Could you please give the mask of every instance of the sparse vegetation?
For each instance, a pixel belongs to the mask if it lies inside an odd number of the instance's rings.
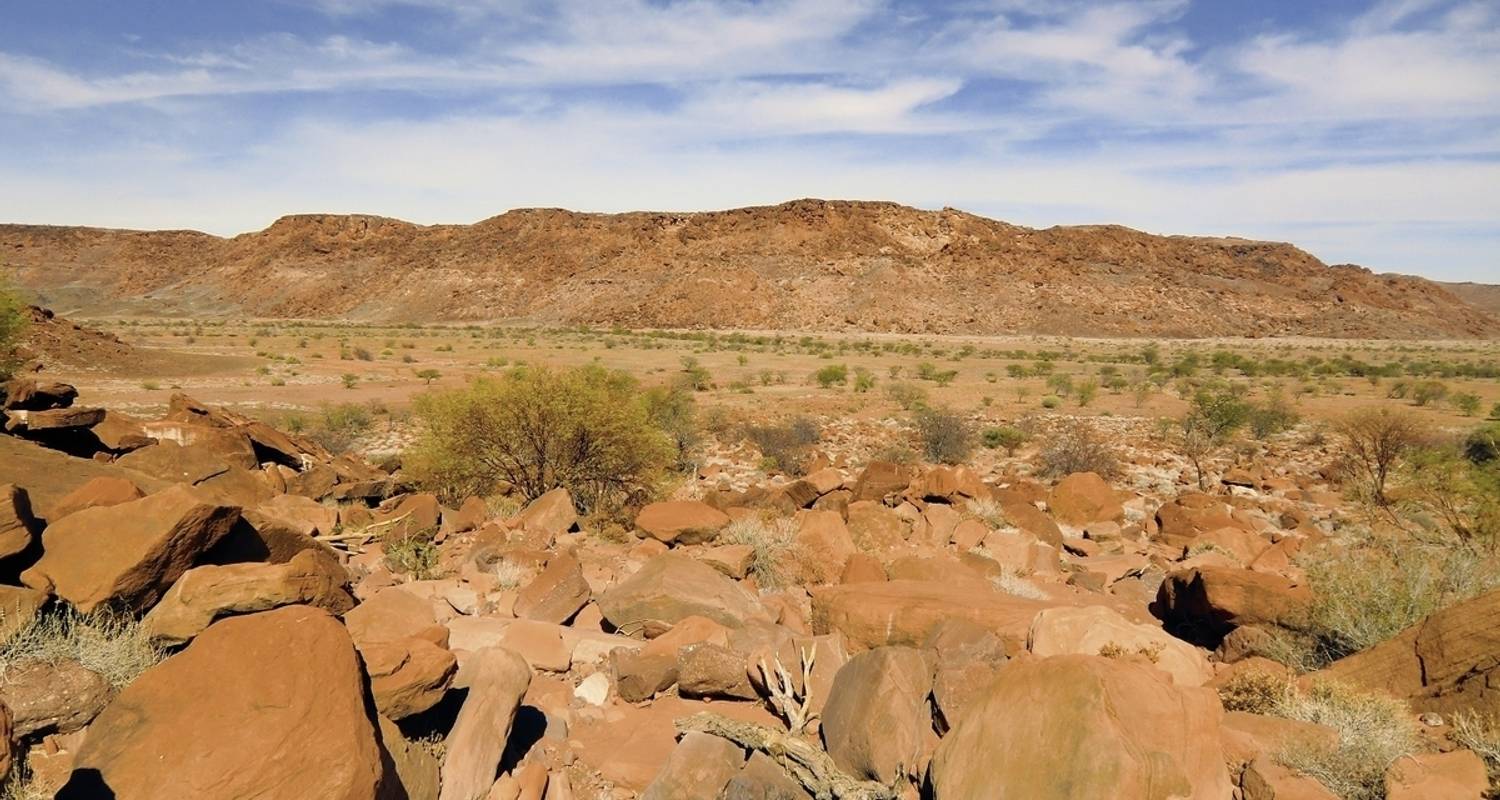
[[[922,443],[923,453],[929,461],[946,464],[958,464],[965,460],[972,450],[973,437],[971,424],[963,416],[943,408],[919,410],[913,419]]]
[[[721,532],[716,541],[723,544],[747,545],[751,547],[750,572],[760,589],[777,590],[787,584],[786,560],[795,534],[794,522],[786,517],[747,516],[734,521]]]
[[[1274,713],[1285,718],[1326,725],[1340,734],[1336,745],[1301,742],[1289,744],[1276,754],[1277,759],[1290,768],[1315,779],[1344,800],[1382,800],[1385,796],[1385,776],[1390,765],[1402,756],[1416,751],[1421,743],[1410,712],[1403,702],[1382,693],[1361,691],[1338,683],[1320,682],[1305,691],[1288,691],[1277,704]]]
[[[44,614],[0,645],[0,674],[18,665],[31,662],[57,663],[73,661],[105,678],[113,687],[123,688],[166,655],[162,650],[154,646],[138,621],[128,616],[115,616],[101,612],[85,615],[68,608]]]
[[[4,279],[0,277],[0,381],[7,380],[17,366],[17,349],[24,335],[27,321],[24,313],[25,307],[17,293],[11,289]]]
[[[1008,455],[1014,455],[1016,450],[1024,444],[1029,437],[1020,429],[1010,426],[986,427],[981,433],[981,441],[984,446],[991,449],[1004,449]]]
[[[812,448],[821,438],[819,425],[808,417],[797,417],[787,422],[767,425],[753,425],[745,427],[745,435],[761,452],[769,466],[795,476],[805,474],[807,464]]]
[[[385,565],[394,572],[408,576],[412,580],[430,580],[440,576],[439,561],[440,553],[432,539],[435,532],[430,530],[409,533],[404,535],[385,538],[382,544]]]
[[[1343,466],[1360,492],[1374,503],[1383,506],[1388,504],[1387,483],[1392,473],[1405,457],[1421,444],[1423,437],[1423,427],[1411,413],[1383,406],[1372,406],[1347,414],[1335,427],[1344,441]]]
[[[1046,439],[1040,453],[1040,473],[1047,477],[1059,477],[1078,472],[1094,472],[1106,478],[1119,474],[1118,456],[1109,438],[1088,420],[1080,418],[1066,420],[1061,428]]]

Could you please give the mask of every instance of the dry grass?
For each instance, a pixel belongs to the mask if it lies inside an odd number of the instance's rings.
[[[961,513],[967,518],[976,519],[982,522],[992,529],[999,529],[1009,526],[1008,521],[999,503],[992,499],[986,498],[969,500],[964,506]]]
[[[516,589],[530,581],[536,573],[534,569],[516,562],[507,560],[500,560],[494,566],[498,587],[505,590]]]
[[[1472,710],[1455,715],[1451,720],[1452,727],[1450,735],[1454,741],[1474,752],[1484,761],[1489,779],[1490,796],[1500,795],[1500,718],[1493,713],[1483,714]]]
[[[433,531],[429,531],[385,539],[382,544],[385,565],[394,572],[409,576],[413,580],[429,580],[440,576],[440,551],[431,539]]]
[[[34,662],[56,663],[74,661],[105,678],[115,688],[122,688],[165,657],[164,651],[152,644],[138,621],[100,614],[86,615],[69,610],[43,615],[0,646],[0,675],[15,665]]]
[[[1364,692],[1339,683],[1318,683],[1305,692],[1288,690],[1277,703],[1273,712],[1278,716],[1329,726],[1339,733],[1338,745],[1320,747],[1301,745],[1284,749],[1275,756],[1284,765],[1317,780],[1344,800],[1383,800],[1385,772],[1395,760],[1419,749],[1420,739],[1410,712],[1404,702],[1378,692]]]
[[[1003,571],[991,579],[992,586],[1006,594],[1027,599],[1040,600],[1046,600],[1049,596],[1032,582],[1021,576],[1009,571]]]
[[[722,544],[736,544],[749,545],[752,549],[750,573],[762,589],[774,589],[785,586],[790,578],[786,566],[787,557],[796,532],[794,521],[788,518],[753,516],[732,521],[719,535],[716,541]]]

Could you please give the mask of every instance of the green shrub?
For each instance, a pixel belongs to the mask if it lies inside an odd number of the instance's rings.
[[[1481,406],[1481,399],[1477,394],[1471,393],[1459,393],[1452,396],[1453,405],[1463,416],[1470,417],[1476,416]]]
[[[1361,540],[1325,544],[1302,553],[1296,562],[1304,570],[1312,598],[1304,617],[1293,622],[1297,631],[1278,633],[1273,649],[1264,654],[1304,672],[1318,669],[1340,658],[1384,642],[1433,613],[1500,585],[1500,574],[1493,563],[1465,548],[1427,544],[1404,537],[1380,537],[1370,534]]]
[[[1247,416],[1251,435],[1258,439],[1262,440],[1295,427],[1300,422],[1300,417],[1282,393],[1277,391],[1260,404],[1252,405]]]
[[[798,417],[788,422],[761,426],[746,426],[745,435],[774,467],[794,476],[804,475],[812,448],[821,438],[819,426],[807,417]]]
[[[847,365],[841,364],[831,364],[822,367],[815,372],[814,377],[819,386],[826,389],[838,385],[843,385],[847,383],[848,375]]]
[[[913,410],[927,405],[928,395],[925,389],[914,383],[907,381],[897,381],[886,384],[885,393],[888,398],[905,410]]]
[[[440,576],[439,560],[440,552],[437,546],[432,540],[433,531],[423,531],[401,536],[387,538],[382,543],[385,566],[396,573],[407,575],[413,580],[431,580]]]
[[[19,359],[17,351],[24,335],[27,324],[26,307],[19,296],[0,278],[0,381],[7,380],[18,366]]]
[[[857,393],[865,393],[872,389],[876,384],[876,378],[873,372],[866,368],[862,367],[856,367],[853,387],[853,391]]]
[[[370,412],[366,406],[355,403],[341,403],[323,407],[318,419],[309,434],[311,438],[330,451],[337,454],[348,452],[358,440],[372,428],[373,422]]]
[[[1088,406],[1096,397],[1098,392],[1099,386],[1098,382],[1091,379],[1077,382],[1073,388],[1076,396],[1075,398],[1079,407]]]
[[[646,389],[642,398],[648,417],[656,427],[666,433],[674,445],[676,454],[676,464],[679,469],[687,469],[691,464],[691,454],[703,438],[697,422],[697,406],[692,394],[680,386],[659,386]]]
[[[698,362],[696,358],[689,356],[683,356],[681,360],[682,369],[678,380],[682,386],[694,391],[702,391],[712,388],[713,384],[710,372]]]
[[[947,464],[958,464],[963,462],[971,453],[973,436],[970,424],[964,417],[945,409],[921,409],[915,416],[914,421],[920,437],[925,457],[930,461]]]
[[[985,448],[1006,450],[1008,455],[1013,455],[1018,448],[1026,442],[1029,437],[1022,431],[1017,428],[1009,426],[999,426],[985,428],[981,434],[981,441]]]
[[[510,484],[528,501],[558,486],[567,489],[584,512],[643,499],[672,460],[673,446],[666,433],[654,424],[635,381],[624,373],[590,366],[561,370],[533,367],[517,368],[499,378],[481,378],[462,389],[430,392],[418,397],[414,405],[419,425],[418,439],[404,461],[415,482],[450,499],[490,495],[502,482]]]
[[[1061,402],[1060,398],[1050,395],[1042,398],[1041,403],[1042,407],[1048,409],[1055,409],[1060,406]]]

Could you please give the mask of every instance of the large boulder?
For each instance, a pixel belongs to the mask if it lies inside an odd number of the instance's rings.
[[[883,502],[887,496],[901,492],[908,487],[912,478],[910,470],[906,467],[892,462],[880,461],[872,461],[865,468],[856,480],[853,490],[853,500]]]
[[[162,798],[296,800],[315,797],[331,800],[373,800],[380,795],[386,771],[363,686],[364,680],[353,644],[339,621],[325,611],[306,606],[291,606],[271,611],[221,620],[195,639],[186,649],[140,675],[94,720],[79,751],[71,778],[58,795],[59,800]]]
[[[567,489],[560,487],[542,494],[526,506],[518,516],[519,524],[525,529],[552,535],[561,534],[571,529],[578,522],[578,516],[574,502]]]
[[[667,544],[698,544],[710,541],[730,522],[730,517],[702,501],[684,500],[651,503],[642,508],[635,520],[635,527],[647,536]]]
[[[79,394],[74,386],[59,382],[41,381],[31,378],[15,378],[7,383],[1,396],[4,400],[0,407],[9,410],[39,411],[69,407]]]
[[[1312,596],[1309,588],[1280,575],[1232,567],[1198,567],[1171,573],[1163,580],[1151,609],[1152,614],[1162,620],[1167,631],[1180,638],[1211,648],[1217,647],[1228,633],[1238,627],[1249,625],[1277,625],[1291,627],[1301,624]]]
[[[1231,507],[1221,499],[1213,496],[1195,492],[1182,494],[1159,507],[1155,516],[1157,527],[1156,538],[1165,543],[1177,547],[1188,547],[1204,533],[1228,527],[1247,527],[1233,516]]]
[[[1118,798],[1154,798],[1158,800],[1222,800],[1233,795],[1220,741],[1219,726],[1223,711],[1212,689],[1175,687],[1161,672],[1148,667],[1095,656],[1069,655],[1007,663],[979,705],[963,716],[936,749],[929,772],[933,800],[968,800],[972,798],[1025,798],[1029,800],[1114,800]]]
[[[1493,713],[1500,712],[1500,633],[1500,591],[1492,591],[1437,612],[1385,642],[1341,659],[1314,676],[1383,691],[1405,699],[1417,710],[1445,713],[1470,709]]]
[[[195,491],[183,486],[176,486],[139,500],[108,507],[85,509],[48,526],[43,534],[43,556],[21,576],[25,585],[63,597],[85,614],[106,605],[134,611],[147,610],[203,553],[224,537],[239,518],[239,508],[206,502]]]
[[[388,642],[369,642],[357,645],[370,681],[370,688],[376,707],[383,716],[398,720],[429,710],[443,699],[457,670],[457,659],[450,651],[427,639],[415,636]]]
[[[890,785],[903,776],[916,776],[924,734],[932,725],[927,699],[932,687],[932,668],[921,651],[908,647],[881,647],[853,656],[837,673],[821,717],[821,731],[827,752],[842,770],[857,778],[871,780]]]
[[[1047,609],[1039,613],[1031,624],[1027,647],[1033,655],[1041,657],[1068,654],[1107,655],[1143,658],[1169,674],[1177,685],[1201,686],[1214,675],[1205,652],[1168,634],[1159,627],[1131,622],[1116,611],[1102,606]]]
[[[1103,478],[1093,471],[1069,474],[1053,488],[1048,498],[1048,506],[1054,517],[1061,523],[1080,528],[1091,523],[1123,520],[1124,509],[1115,492]]]
[[[651,559],[632,576],[603,593],[598,599],[598,605],[605,618],[617,629],[633,633],[637,631],[660,632],[691,616],[706,617],[729,627],[741,627],[748,619],[766,616],[758,602],[742,587],[713,568],[680,553],[668,552]]]
[[[512,651],[499,647],[481,649],[471,654],[464,668],[468,678],[468,693],[446,741],[446,750],[442,764],[440,800],[482,800],[493,784],[521,701],[531,683],[531,671],[525,659]]]
[[[183,574],[143,619],[145,629],[154,642],[165,646],[186,643],[220,617],[263,611],[282,606],[303,603],[322,608],[334,614],[343,614],[354,607],[354,599],[348,590],[348,575],[333,554],[316,550],[304,550],[284,564],[239,564],[195,567]]]
[[[921,646],[936,625],[948,619],[968,620],[998,635],[1013,652],[1023,650],[1031,621],[1048,603],[1001,593],[978,581],[938,581],[895,580],[884,582],[867,582],[819,588],[813,591],[812,618],[814,632],[820,634],[836,632],[843,634],[852,649],[860,650],[889,645]]]

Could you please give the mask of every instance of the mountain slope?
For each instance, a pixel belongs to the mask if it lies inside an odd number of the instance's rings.
[[[954,210],[924,211],[888,203],[800,200],[781,205],[716,212],[589,214],[550,209],[517,210],[470,225],[423,226],[362,214],[286,216],[264,230],[227,239],[185,231],[142,232],[42,226],[0,226],[0,258],[19,269],[20,281],[53,306],[75,313],[151,312],[353,319],[385,322],[508,319],[635,326],[947,333],[1198,336],[1300,335],[1404,338],[1497,336],[1500,322],[1430,281],[1325,264],[1291,245],[1228,238],[1162,237],[1115,226],[1023,228]]]

